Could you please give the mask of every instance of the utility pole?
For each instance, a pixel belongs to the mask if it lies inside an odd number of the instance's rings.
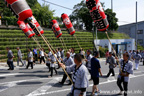
[[[44,1],[44,5],[45,7],[46,0],[42,0]]]
[[[137,0],[136,3],[136,29],[135,36],[136,48],[137,51],[137,43],[138,45],[137,39],[137,35],[138,29],[137,16]]]
[[[113,13],[113,0],[111,0],[111,9]]]

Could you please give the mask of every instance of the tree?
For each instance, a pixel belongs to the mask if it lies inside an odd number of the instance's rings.
[[[42,6],[36,1],[38,0],[26,0],[31,9],[32,9],[33,13],[33,14],[37,20],[42,26],[46,26],[46,27],[50,25],[51,18],[52,20],[53,18],[54,10],[50,10],[49,5],[44,6],[43,4]],[[1,12],[0,16],[2,13],[3,18],[1,19],[9,24],[7,25],[17,25],[17,19],[12,13],[9,9],[9,7],[8,9],[5,3],[4,5],[4,0],[2,1],[0,1],[0,3],[2,3],[4,7],[0,7],[0,14]],[[2,10],[4,11],[1,11]]]
[[[86,28],[86,30],[87,30],[91,31],[92,27],[92,21],[91,17],[89,13],[89,11],[86,6],[85,1],[86,0],[82,0],[82,1],[73,7],[74,10],[70,16],[71,21],[74,22],[76,21],[76,26],[79,27],[80,23],[84,23],[84,24]]]
[[[118,23],[117,25],[118,19],[116,17],[116,13],[114,11],[113,13],[111,9],[107,9],[106,8],[105,13],[107,16],[107,17],[109,24],[109,28],[107,29],[112,30],[117,30],[118,28]]]
[[[86,7],[85,0],[83,0],[72,8],[74,9],[74,10],[70,16],[70,18],[72,22],[76,22],[76,25],[79,25],[79,23],[84,23],[86,28],[86,30],[91,31],[93,27],[92,25],[93,21],[90,15],[88,8]],[[106,9],[105,12],[107,16],[108,20],[110,24],[109,30],[117,30],[118,28],[118,23],[117,25],[118,19],[116,17],[116,13],[112,12],[111,9]],[[103,7],[104,10],[105,5],[104,7],[104,3],[101,3]]]

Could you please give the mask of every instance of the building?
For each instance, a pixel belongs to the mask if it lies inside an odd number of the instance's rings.
[[[136,24],[134,23],[130,23],[132,24],[128,24],[120,26],[119,26],[118,30],[119,32],[124,33],[128,35],[132,38],[136,38]],[[144,21],[140,21],[142,22],[138,22],[138,26],[137,37],[137,43],[144,47]]]
[[[127,51],[131,50],[135,50],[135,39],[112,39],[110,40],[112,44],[112,45],[116,52],[117,53],[118,53],[120,49],[124,52],[126,50]],[[94,41],[95,45],[100,46],[104,48],[108,48],[109,52],[112,52],[112,49],[110,44],[108,40],[109,39],[102,39],[100,40],[96,40]]]

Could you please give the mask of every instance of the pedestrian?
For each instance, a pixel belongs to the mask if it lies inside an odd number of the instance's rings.
[[[86,66],[90,74],[91,74],[91,60],[93,56],[91,54],[91,50],[87,50],[87,54],[86,58],[85,62],[86,60]]]
[[[118,55],[119,53],[119,58],[123,57],[122,56],[122,50],[120,48]]]
[[[22,59],[22,55],[21,51],[19,47],[17,47],[18,52],[17,53],[17,59],[18,57],[17,62],[17,66],[19,66],[19,60],[22,64],[22,66],[26,66],[25,65]]]
[[[57,56],[55,51],[53,51],[54,55],[53,53],[50,58],[47,60],[51,61],[50,67],[51,71],[51,75],[47,77],[49,78],[53,76],[53,69],[57,75],[57,71],[55,67],[56,63],[56,60]]]
[[[65,58],[64,49],[62,48],[60,48],[61,58],[64,59]]]
[[[112,76],[115,76],[114,68],[117,66],[116,61],[114,57],[113,55],[112,57],[112,52],[109,52],[109,57],[107,59],[106,64],[106,66],[108,62],[109,64],[109,73],[108,71],[107,77],[109,77],[112,72]]]
[[[35,64],[38,60],[37,49],[35,46],[33,50],[34,58],[34,62]]]
[[[121,71],[120,69],[117,81],[117,84],[120,90],[120,93],[117,95],[122,95],[124,92],[124,96],[127,96],[128,87],[129,77],[130,74],[133,74],[133,64],[129,59],[128,61],[129,55],[128,53],[124,53],[123,55],[123,59],[120,59],[119,64],[120,62],[121,67]],[[123,88],[121,84],[123,83]]]
[[[65,66],[64,64],[60,63],[60,66],[64,68],[64,70],[65,68],[67,72],[73,72],[72,78],[73,84],[72,88],[71,89],[71,95],[74,96],[86,96],[86,88],[88,88],[88,80],[89,82],[88,77],[88,71],[84,64],[82,64],[82,62],[83,58],[82,58],[81,54],[76,54],[74,57],[74,62],[76,63],[71,66]]]
[[[141,56],[140,62],[142,62],[142,57],[143,53],[141,49],[139,53]]]
[[[144,66],[144,50],[142,54],[142,60]]]
[[[56,49],[57,54],[56,52],[57,55],[57,59],[58,57],[59,62],[61,62],[61,57],[60,48]],[[61,68],[60,67],[58,63],[58,68],[57,69]]]
[[[48,71],[49,73],[51,69],[50,68],[50,63],[49,58],[50,58],[52,54],[50,49],[48,49],[49,52],[46,56],[46,66],[48,67],[49,71]]]
[[[28,51],[29,52],[28,55],[28,63],[26,67],[27,70],[28,68],[31,64],[31,69],[33,69],[33,54],[31,48],[29,48]]]
[[[8,52],[7,56],[8,58],[7,63],[9,67],[8,71],[9,70],[14,70],[13,60],[14,56],[12,51],[11,51],[9,47],[6,47],[6,49]]]
[[[66,58],[63,60],[62,60],[66,66],[70,66],[74,65],[74,61],[70,55],[70,52],[67,52],[66,54]],[[64,84],[65,80],[67,79],[67,75],[65,74],[64,73],[62,81],[58,83],[63,84]],[[69,77],[71,78],[72,74],[71,72],[68,72]],[[70,80],[68,84],[69,85],[71,85],[72,84]]]
[[[105,54],[106,59],[106,61],[109,56],[109,51],[107,50]]]
[[[74,60],[75,51],[73,47],[71,50],[71,56]]]
[[[129,60],[132,60],[132,51],[130,49],[128,55],[129,53]]]
[[[81,48],[79,51],[79,52],[82,56],[82,58],[85,58],[85,51]]]
[[[139,64],[141,57],[141,56],[138,51],[137,51],[135,55],[134,54],[133,58],[135,61],[135,66],[134,70],[138,70]]]
[[[99,73],[102,77],[101,66],[100,66],[100,63],[99,60],[97,58],[99,57],[99,54],[98,51],[95,51],[93,54],[94,54],[94,57],[91,59],[91,76],[93,81],[92,96],[93,96],[94,94],[97,95],[98,92],[100,92],[97,86],[99,84]],[[96,92],[96,93],[95,93]]]
[[[40,52],[40,65],[42,62],[42,60],[45,64],[44,52],[44,51],[41,47]]]

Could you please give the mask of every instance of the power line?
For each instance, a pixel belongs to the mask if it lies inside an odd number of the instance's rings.
[[[74,11],[73,10],[73,9],[60,5],[53,3],[45,0],[41,0],[43,1],[50,4],[60,7],[70,10]]]

